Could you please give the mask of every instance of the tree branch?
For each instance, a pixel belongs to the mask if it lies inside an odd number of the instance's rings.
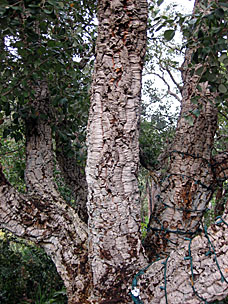
[[[36,93],[35,99],[31,103],[32,109],[36,116],[28,115],[25,121],[26,131],[26,164],[25,177],[28,194],[24,195],[17,192],[9,183],[3,173],[1,167],[0,176],[0,227],[8,230],[16,235],[33,241],[43,247],[47,254],[51,256],[64,282],[67,289],[68,299],[73,303],[87,303],[83,300],[88,296],[90,286],[90,270],[87,261],[88,252],[87,245],[88,233],[87,226],[82,222],[74,209],[66,204],[59,193],[55,184],[53,174],[53,163],[52,132],[50,124],[51,115],[50,110],[48,88],[45,81],[38,83],[34,89]]]
[[[181,100],[178,95],[171,91],[170,86],[163,76],[160,75],[160,74],[153,72],[152,74],[158,77],[165,83],[168,88],[168,94],[169,94],[174,97],[180,102],[181,102]]]
[[[179,248],[171,253],[169,258],[156,262],[147,270],[145,274],[140,277],[139,286],[141,290],[143,303],[148,304],[173,303],[180,304],[184,303],[193,304],[203,303],[203,299],[208,302],[224,299],[228,293],[228,228],[227,226],[228,218],[227,212],[223,219],[227,222],[222,222],[218,225],[213,225],[207,230],[200,235],[195,237],[192,241],[189,239],[179,246]]]
[[[0,164],[0,193],[1,201],[0,210],[1,208],[0,217],[0,226],[10,231],[20,237],[24,237],[38,244],[45,243],[48,238],[58,236],[57,230],[64,229],[68,224],[73,225],[76,232],[78,231],[78,236],[83,242],[87,237],[87,229],[86,225],[82,223],[73,208],[64,203],[60,196],[55,194],[51,197],[46,197],[44,198],[40,196],[20,194],[7,180],[2,170],[2,166]],[[62,227],[59,222],[61,217],[63,217],[65,223]],[[47,231],[50,230],[50,235]]]
[[[174,84],[176,85],[180,92],[182,91],[183,87],[178,84],[170,70],[169,71],[168,67],[166,67],[165,70],[169,75]]]
[[[2,171],[2,167],[0,167],[0,227],[8,230],[17,236],[30,240],[43,247],[46,252],[53,260],[61,276],[65,283],[68,290],[68,294],[77,294],[78,297],[88,295],[89,282],[90,278],[90,271],[87,264],[87,240],[88,234],[87,227],[79,218],[75,211],[70,207],[64,203],[60,196],[56,196],[56,191],[52,196],[24,195],[17,192],[10,184],[5,177]],[[86,274],[83,275],[80,270],[83,266],[86,270]],[[71,286],[67,286],[70,279],[72,282]],[[74,269],[72,272],[72,264],[74,264]],[[82,287],[81,281],[85,282]],[[47,189],[50,186],[46,185]]]
[[[212,162],[213,169],[216,179],[227,180],[228,176],[228,151],[226,152],[227,151],[220,153],[214,156]]]
[[[45,81],[41,81],[34,87],[35,95],[35,99],[30,102],[31,106],[31,112],[25,120],[26,134],[26,163],[25,178],[27,190],[31,193],[39,195],[49,192],[49,194],[56,192],[56,187],[53,180],[53,159],[52,132],[50,124],[46,117],[51,117],[50,113],[51,113],[48,88]],[[35,119],[33,114],[31,113],[35,112]]]
[[[222,111],[218,111],[219,114],[222,115],[228,122],[228,116],[224,113]]]

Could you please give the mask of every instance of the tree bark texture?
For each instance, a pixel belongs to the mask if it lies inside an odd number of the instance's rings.
[[[88,155],[86,172],[89,192],[87,205],[89,214],[89,257],[93,273],[94,299],[101,297],[100,303],[129,303],[130,299],[127,295],[126,289],[134,271],[145,263],[143,248],[141,244],[140,221],[140,206],[137,179],[139,151],[138,140],[138,135],[141,89],[141,78],[146,45],[147,7],[147,2],[143,0],[122,1],[118,0],[109,1],[105,0],[98,3],[98,17],[99,23],[96,53],[96,61],[93,79],[91,105],[88,128]],[[101,302],[102,298],[107,302]]]
[[[1,171],[0,180],[0,222],[1,226],[20,236],[34,241],[45,249],[52,257],[62,278],[65,278],[65,283],[68,288],[68,303],[102,303],[101,301],[89,300],[91,275],[89,269],[87,257],[87,227],[83,226],[79,218],[71,208],[60,201],[51,201],[47,196],[44,201],[39,197],[31,197],[19,194],[7,181]],[[190,246],[190,240],[187,240],[178,247],[176,251],[172,252],[168,260],[161,260],[151,265],[147,271],[139,277],[138,281],[141,297],[144,303],[162,303],[193,304],[202,303],[202,298],[208,301],[221,300],[228,292],[228,255],[228,228],[226,223],[222,222],[218,225],[213,225],[207,232],[211,244],[204,234],[193,239]],[[114,303],[129,303],[116,295]],[[112,303],[107,295],[103,303]],[[228,223],[227,209],[223,218]],[[128,285],[122,293],[128,294]],[[226,280],[221,282],[222,274]],[[214,252],[216,254],[218,265],[216,263]],[[191,270],[191,263],[193,267],[193,276]],[[142,269],[138,268],[135,274]]]
[[[58,271],[62,278],[67,289],[69,303],[88,303],[84,300],[88,298],[88,292],[90,276],[90,271],[87,265],[87,227],[82,223],[74,210],[63,202],[61,197],[53,195],[51,196],[44,191],[42,195],[23,195],[18,193],[6,180],[1,171],[0,190],[0,198],[1,202],[0,209],[0,223],[1,227],[6,229],[18,236],[32,241],[44,248],[46,252],[52,259],[55,264]]]
[[[217,184],[213,168],[213,158],[211,153],[213,146],[215,133],[217,126],[217,110],[209,100],[201,100],[202,104],[202,108],[198,117],[193,116],[194,124],[190,125],[186,118],[196,107],[191,102],[192,94],[191,87],[193,83],[192,79],[189,79],[184,88],[181,115],[178,124],[174,141],[170,148],[165,160],[163,160],[163,170],[166,172],[159,175],[160,193],[156,198],[154,213],[152,216],[153,221],[152,228],[154,232],[159,234],[156,251],[163,252],[171,250],[175,248],[181,238],[188,236],[197,231],[200,222]],[[188,234],[184,235],[185,231]]]
[[[76,211],[65,203],[58,192],[53,177],[53,162],[52,133],[48,113],[50,104],[47,87],[45,81],[39,83],[35,88],[36,94],[35,99],[31,102],[31,106],[36,117],[28,115],[28,117],[25,121],[26,133],[26,165],[25,176],[28,193],[24,195],[20,194],[9,184],[4,175],[1,167],[0,182],[0,222],[1,228],[5,228],[16,235],[30,240],[41,246],[52,259],[66,286],[69,303],[86,303],[89,296],[91,272],[87,262],[88,258],[87,246],[88,232],[87,226],[81,221]]]
[[[151,258],[157,254],[168,254],[182,241],[184,237],[192,237],[197,231],[208,204],[219,182],[219,176],[215,174],[215,170],[222,170],[222,165],[217,165],[212,155],[214,143],[214,138],[217,127],[217,119],[218,111],[216,105],[216,94],[210,92],[207,83],[199,83],[200,77],[194,72],[201,67],[207,68],[207,63],[199,64],[193,67],[188,67],[191,63],[192,55],[195,50],[189,48],[186,52],[185,60],[182,66],[182,71],[183,82],[181,111],[177,126],[174,140],[167,150],[160,158],[160,164],[161,168],[157,174],[157,182],[160,187],[160,194],[156,196],[154,212],[151,217],[151,229],[145,242],[145,244]],[[194,11],[198,8],[200,2],[196,1]],[[223,159],[223,167],[227,160]]]
[[[197,236],[191,241],[191,239],[185,240],[176,250],[172,252],[168,258],[158,261],[151,265],[149,269],[142,275],[138,281],[138,287],[144,304],[184,304],[189,304],[208,303],[217,300],[223,300],[228,293],[228,218],[226,210],[223,218],[225,222],[218,220],[217,225],[213,225],[201,235]]]
[[[199,93],[196,88],[197,78],[191,75],[187,67],[183,75],[185,83],[183,91],[182,111],[178,124],[175,138],[167,156],[161,157],[162,168],[156,184],[156,175],[153,175],[152,216],[152,236],[153,244],[150,243],[153,258],[156,252],[170,254],[168,258],[155,262],[146,270],[147,262],[141,242],[139,193],[137,183],[138,157],[138,132],[142,68],[146,42],[147,2],[143,0],[100,0],[98,4],[99,29],[92,89],[91,107],[88,126],[88,157],[86,170],[88,186],[88,199],[87,206],[89,218],[87,225],[81,220],[76,211],[65,203],[58,192],[53,179],[53,154],[48,89],[44,80],[35,87],[36,95],[31,103],[36,117],[28,117],[25,122],[26,128],[26,176],[27,194],[19,194],[6,179],[0,166],[0,227],[7,229],[16,235],[33,241],[43,248],[52,258],[66,286],[69,304],[124,304],[132,302],[129,293],[131,284],[137,278],[139,287],[144,304],[169,303],[195,304],[224,298],[228,293],[228,223],[227,209],[222,221],[192,239],[193,234],[197,229],[207,202],[211,196],[216,178],[222,178],[228,167],[227,154],[223,153],[213,158],[211,152],[215,130],[217,126],[217,113],[214,105],[208,102],[207,86]],[[192,116],[194,124],[190,125],[184,116],[192,114],[196,107],[190,100],[196,94],[202,94],[200,101],[202,105],[200,115]],[[67,159],[61,154],[60,161],[63,173],[69,164]],[[80,200],[81,184],[74,189]],[[72,177],[77,171],[72,167]],[[184,241],[185,236],[191,237]]]

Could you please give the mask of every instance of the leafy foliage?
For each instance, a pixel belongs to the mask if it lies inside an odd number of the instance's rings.
[[[12,185],[17,188],[20,192],[25,192],[24,172],[25,168],[25,153],[24,140],[21,140],[17,142],[14,139],[4,138],[2,132],[3,134],[3,130],[4,129],[0,128],[0,146],[1,150],[0,152],[1,160],[1,164],[5,173],[6,176]]]
[[[11,122],[4,126],[3,137],[10,135],[17,141],[23,138],[23,120],[29,116],[33,118],[40,117],[46,119],[45,114],[38,111],[31,105],[35,98],[35,87],[42,81],[47,82],[52,109],[50,117],[54,133],[58,133],[64,141],[75,139],[77,134],[78,141],[84,140],[89,101],[88,94],[90,83],[93,59],[96,28],[94,21],[95,4],[85,0],[80,2],[64,1],[19,1],[5,1],[0,3],[0,42],[2,51],[0,55],[1,74],[0,81],[0,111],[1,119],[9,118]]]
[[[66,303],[66,296],[63,290],[63,283],[56,271],[55,265],[52,262],[41,249],[18,239],[7,233],[0,233],[0,302],[3,304],[13,303],[11,304],[28,303],[45,304],[52,303]]]
[[[208,82],[211,92],[219,93],[218,94],[216,102],[220,111],[223,107],[224,103],[228,96],[227,75],[227,66],[228,62],[227,47],[227,37],[228,7],[226,1],[222,0],[210,3],[206,0],[201,2],[193,17],[191,15],[185,16],[178,12],[168,15],[160,14],[160,10],[156,6],[152,5],[153,22],[151,28],[153,29],[151,39],[159,38],[158,32],[162,32],[167,42],[171,41],[174,37],[177,30],[181,30],[185,42],[182,46],[182,49],[188,48],[195,51],[192,53],[191,64],[187,67],[192,69],[192,73],[199,76],[198,83],[199,83],[198,90],[201,91],[200,83]]]
[[[192,64],[196,65],[200,63],[203,65],[198,66],[195,73],[200,77],[199,82],[208,82],[211,91],[219,94],[217,101],[217,105],[219,109],[227,98],[228,97],[226,63],[228,63],[227,50],[227,35],[228,9],[225,2],[221,1],[217,3],[213,2],[206,8],[207,2],[206,0],[204,6],[202,3],[202,8],[208,10],[208,15],[198,10],[194,18],[189,21],[188,26],[184,28],[184,33],[188,40],[187,46],[195,49],[195,51],[192,55]]]
[[[142,238],[143,239],[145,239],[147,232],[147,227],[149,222],[149,218],[147,215],[145,218],[145,221],[141,223]]]
[[[69,156],[76,150],[77,161],[84,164],[85,152],[84,143],[89,104],[89,93],[96,35],[96,26],[94,22],[94,15],[96,3],[88,0],[76,1],[58,1],[54,0],[42,1],[19,0],[15,1],[0,1],[0,65],[1,69],[0,84],[0,133],[1,163],[8,180],[21,192],[26,191],[24,180],[25,159],[24,120],[30,117],[34,119],[39,118],[50,121],[53,131],[53,139],[57,136],[61,139],[64,150]],[[22,243],[6,234],[0,241],[0,303],[66,303],[65,292],[61,281],[51,260],[39,249],[29,244]],[[36,96],[35,88],[43,81],[47,84],[49,94],[47,102],[50,106],[49,116],[33,107]],[[65,188],[64,193],[68,194]]]
[[[179,65],[183,60],[184,52],[183,54],[182,44],[180,44],[179,40],[173,38],[176,36],[180,37],[180,28],[179,23],[184,22],[186,17],[181,13],[177,10],[176,5],[170,4],[163,9],[153,1],[149,3],[149,17],[148,40],[148,51],[146,56],[145,73],[153,75],[160,77],[160,81],[162,79],[166,86],[170,81],[174,82],[175,86],[180,84],[180,74]],[[173,79],[169,77],[173,72]]]
[[[173,137],[177,116],[177,111],[172,106],[172,101],[167,96],[163,99],[161,95],[157,93],[153,88],[153,83],[148,80],[145,85],[144,89],[144,93],[147,101],[143,103],[142,107],[142,111],[140,133],[140,137],[139,139],[141,151],[142,156],[149,167],[155,169],[158,163],[158,157],[164,148],[164,147],[169,145]]]

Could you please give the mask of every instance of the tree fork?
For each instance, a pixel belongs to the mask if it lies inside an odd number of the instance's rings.
[[[88,128],[88,146],[87,177],[89,192],[88,204],[89,218],[88,226],[81,221],[75,210],[65,204],[55,187],[52,174],[52,142],[50,121],[38,114],[34,126],[27,125],[27,159],[26,176],[28,193],[24,195],[17,192],[6,179],[0,167],[0,226],[9,230],[19,236],[32,240],[44,248],[52,258],[67,288],[68,304],[130,303],[129,287],[137,275],[142,298],[145,304],[158,303],[190,303],[195,304],[203,301],[196,295],[211,301],[224,298],[228,291],[227,237],[227,208],[220,224],[213,225],[201,235],[183,242],[171,253],[169,258],[155,263],[148,267],[141,243],[139,194],[137,183],[138,155],[138,131],[142,65],[145,52],[147,5],[145,0],[122,0],[103,1],[99,0],[99,33],[97,41],[97,53],[92,90],[91,107]],[[203,204],[207,198],[212,175],[206,176],[205,171],[209,161],[213,162],[214,172],[222,176],[227,169],[226,155],[216,159],[211,157],[212,137],[216,123],[216,115],[206,103],[201,116],[195,121],[197,130],[203,127],[210,127],[206,140],[206,144],[202,144],[202,135],[192,128],[193,134],[189,130],[189,126],[184,119],[184,107],[191,110],[190,95],[190,85],[183,89],[183,110],[171,152],[167,169],[171,183],[165,181],[167,186],[161,189],[162,195],[167,197],[172,202],[181,203],[179,196],[183,199],[184,210],[176,210],[182,215],[194,200],[194,186]],[[48,92],[44,81],[36,90],[37,94],[34,103],[35,109],[42,112],[49,103]],[[161,220],[167,219],[177,224],[175,216],[160,213]],[[199,220],[198,213],[194,219],[186,217],[192,225],[192,219],[196,228]],[[190,146],[196,139],[197,147]],[[185,176],[178,179],[183,169]],[[213,258],[217,252],[217,264]],[[201,155],[196,154],[200,147]],[[193,81],[191,89],[195,89]]]
[[[56,157],[58,164],[60,170],[65,183],[70,189],[74,198],[75,202],[74,201],[76,211],[83,222],[88,223],[88,215],[86,206],[87,198],[87,185],[85,173],[85,168],[81,165],[78,164],[77,159],[74,155],[70,157],[67,155],[66,150],[67,145],[73,150],[70,143],[63,143],[59,135],[57,134],[55,135],[56,149]],[[60,128],[64,129],[65,125],[61,125]]]
[[[36,117],[28,116],[25,121],[26,129],[26,164],[25,177],[27,190],[27,194],[21,194],[8,182],[3,173],[1,167],[0,178],[0,223],[1,227],[6,229],[18,236],[32,241],[41,246],[52,259],[67,289],[68,301],[70,304],[85,303],[89,297],[91,272],[88,262],[88,250],[87,246],[88,230],[86,224],[82,222],[74,209],[65,203],[60,195],[54,182],[53,173],[53,160],[52,131],[49,119],[47,120],[50,103],[46,82],[42,81],[35,87],[35,99],[31,101],[32,112],[36,113]]]

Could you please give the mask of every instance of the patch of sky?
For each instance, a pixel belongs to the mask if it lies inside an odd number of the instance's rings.
[[[184,59],[184,50],[182,47],[183,36],[177,26],[174,38],[164,46],[159,37],[161,33],[168,29],[172,31],[175,25],[171,25],[169,28],[165,27],[156,33],[155,33],[157,40],[151,39],[150,32],[148,33],[149,41],[148,47],[152,49],[148,62],[145,66],[143,74],[143,85],[142,98],[145,104],[148,104],[148,114],[152,114],[160,108],[164,104],[169,104],[168,109],[172,113],[179,111],[181,98],[179,87],[177,86],[181,86],[181,74],[179,69]],[[194,4],[194,0],[166,0],[160,5],[161,15],[163,11],[167,15],[171,15],[174,11],[186,15],[191,14]],[[151,99],[155,94],[160,98]],[[150,92],[149,86],[152,86]]]

